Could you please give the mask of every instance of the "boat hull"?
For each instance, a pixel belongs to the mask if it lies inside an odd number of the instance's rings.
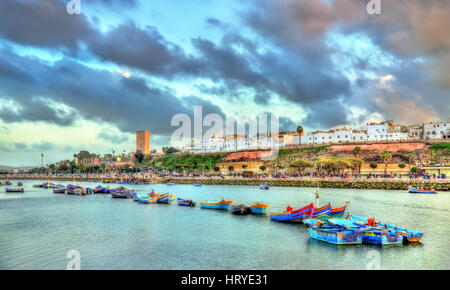
[[[423,233],[418,231],[400,227],[389,224],[383,223],[384,222],[380,222],[376,225],[381,229],[385,229],[394,230],[398,232],[400,232],[403,237],[403,243],[416,243],[420,242],[423,236]],[[368,220],[367,218],[351,214],[350,217],[352,221],[354,221],[358,222],[362,224],[368,224]]]
[[[191,200],[186,200],[179,198],[177,200],[178,205],[180,206],[195,207],[195,202],[194,202]]]
[[[230,207],[230,211],[232,214],[239,215],[247,215],[251,213],[251,212],[250,208],[244,205],[240,205],[234,206],[233,205]]]
[[[123,193],[113,192],[115,193],[111,193],[111,197],[114,198],[129,198],[131,197],[130,193]]]
[[[426,190],[422,190],[414,188],[415,187],[408,186],[408,189],[409,193],[426,194],[437,194],[437,191]]]
[[[275,221],[282,222],[296,223],[300,223],[305,219],[310,218],[314,208],[313,204],[311,202],[311,204],[307,206],[297,210],[290,212],[274,213],[270,213],[270,218]]]
[[[367,243],[372,244],[384,246],[387,245],[398,245],[403,243],[403,235],[399,232],[382,231],[372,230],[373,231],[368,231],[364,232],[363,237],[362,235],[363,243]]]
[[[269,205],[265,204],[261,204],[263,205],[251,205],[249,206],[251,215],[252,214],[259,215],[266,215],[268,210]]]
[[[308,227],[308,232],[311,238],[336,245],[355,245],[362,244],[362,232],[349,230],[325,229],[321,229],[315,226]]]
[[[215,202],[217,203],[211,202],[202,202],[200,203],[200,207],[206,209],[224,210],[228,210],[229,206],[231,205],[233,201],[225,201],[223,202]]]
[[[24,189],[23,188],[19,189],[15,189],[7,188],[5,189],[5,193],[24,193]]]
[[[53,192],[55,194],[65,194],[66,193],[66,189],[65,188],[63,189],[54,189]]]

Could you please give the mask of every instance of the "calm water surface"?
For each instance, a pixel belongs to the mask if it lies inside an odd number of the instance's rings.
[[[380,247],[367,245],[338,247],[309,239],[306,228],[302,225],[284,224],[270,221],[268,217],[248,216],[234,216],[227,212],[162,204],[150,205],[139,204],[130,199],[112,199],[110,195],[70,196],[53,194],[51,190],[31,187],[43,181],[25,181],[25,194],[4,194],[4,186],[0,188],[0,269],[65,269],[68,262],[67,254],[71,249],[81,252],[81,269],[365,269],[373,259],[374,251],[380,252],[381,269],[450,269],[449,241],[450,229],[450,193],[444,192],[434,195],[416,195],[401,191],[363,190],[321,189],[321,204],[331,201],[334,206],[343,206],[346,200],[351,202],[349,208],[352,213],[367,216],[375,216],[384,221],[423,231],[424,237],[421,244],[415,245]],[[127,185],[140,193],[148,193],[152,187],[160,193],[169,192],[183,198],[188,198],[198,201],[218,200],[224,197],[239,203],[259,201],[269,203],[271,212],[281,211],[289,204],[296,209],[309,203],[314,199],[314,189],[272,187],[268,192],[249,186],[211,186],[195,187],[191,185]],[[91,183],[81,183],[91,187],[98,185]]]

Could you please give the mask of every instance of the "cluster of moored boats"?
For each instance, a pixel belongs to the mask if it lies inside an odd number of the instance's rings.
[[[349,204],[348,201],[343,207],[334,207],[329,203],[321,207],[312,203],[295,210],[288,206],[285,212],[269,213],[270,219],[277,222],[302,223],[308,227],[308,232],[311,238],[337,245],[346,245],[367,243],[381,245],[390,245],[419,242],[423,236],[422,232],[401,227],[379,221],[374,218],[368,218],[348,213],[345,219],[344,215]],[[147,194],[138,194],[135,190],[126,188],[122,186],[115,188],[99,185],[93,189],[76,184],[63,185],[50,182],[45,182],[32,187],[52,189],[55,194],[81,195],[96,194],[111,194],[111,198],[129,198],[139,203],[146,204],[170,204],[176,200],[179,206],[196,207],[196,202],[190,199],[176,198],[174,194],[166,193],[160,194],[153,190]],[[208,201],[200,202],[200,207],[205,209],[224,210],[229,210],[232,214],[241,215],[253,214],[258,215],[268,215],[269,204],[257,202],[252,204],[233,204],[235,201],[223,199],[219,201]],[[261,183],[260,188],[266,190],[270,188],[266,185]],[[408,190],[422,191],[409,185]],[[20,188],[10,192],[25,192]],[[317,190],[316,195],[317,202],[319,194]],[[418,193],[433,193],[431,192],[414,192]],[[201,184],[194,184],[194,186],[201,186]]]

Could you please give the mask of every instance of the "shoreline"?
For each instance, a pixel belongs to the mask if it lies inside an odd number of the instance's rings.
[[[450,191],[450,179],[410,179],[406,178],[402,179],[370,179],[362,178],[358,179],[324,178],[286,178],[282,179],[278,178],[266,178],[262,179],[246,178],[233,178],[227,177],[223,178],[200,177],[190,178],[182,177],[178,178],[174,177],[160,177],[152,178],[148,177],[146,178],[136,178],[134,180],[157,184],[173,183],[180,184],[191,184],[200,183],[206,185],[234,185],[259,186],[260,183],[264,183],[270,186],[289,187],[317,187],[318,182],[322,188],[371,189],[398,190],[407,190],[408,185],[425,189],[434,189],[438,191]],[[103,182],[107,180],[111,183],[116,183],[122,180],[128,180],[125,178],[121,179],[116,177],[98,176],[6,176],[1,180],[41,180],[97,182]]]

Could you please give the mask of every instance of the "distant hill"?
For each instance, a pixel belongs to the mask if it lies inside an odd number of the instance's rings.
[[[18,169],[23,170],[32,169],[36,167],[37,166],[20,166],[16,167],[12,166],[0,165],[0,170],[7,170]]]

